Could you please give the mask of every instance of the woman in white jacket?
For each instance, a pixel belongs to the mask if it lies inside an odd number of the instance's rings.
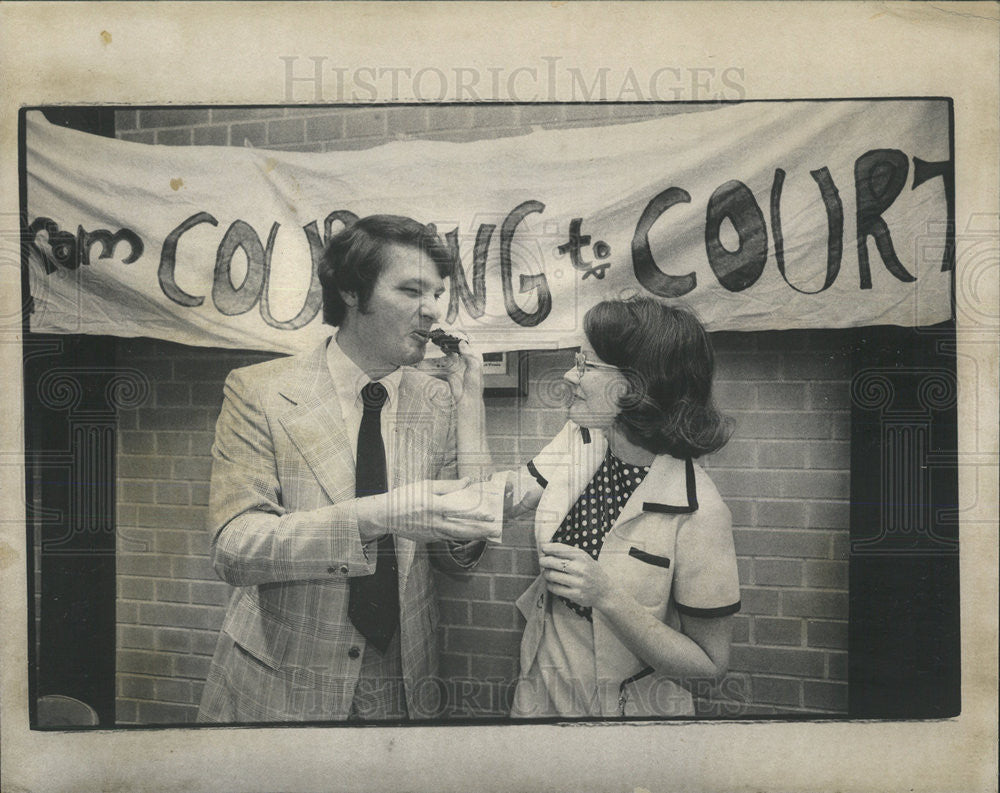
[[[521,671],[510,715],[517,718],[570,717],[674,716],[693,714],[692,681],[721,678],[727,671],[731,639],[730,615],[740,608],[740,596],[730,514],[709,478],[693,459],[722,447],[729,437],[729,424],[711,403],[713,356],[708,336],[693,314],[646,298],[599,303],[584,316],[586,340],[565,380],[574,388],[567,425],[518,477],[513,496],[513,512],[535,509],[535,533],[541,574],[517,602],[527,621],[521,645]]]

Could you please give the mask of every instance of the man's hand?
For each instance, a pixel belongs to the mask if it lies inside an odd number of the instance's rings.
[[[463,397],[467,404],[470,399],[481,399],[483,388],[483,363],[482,356],[473,350],[467,341],[462,340],[459,345],[459,352],[446,355],[447,369],[447,380],[455,403],[461,409]]]
[[[362,540],[367,541],[389,533],[420,542],[443,540],[469,541],[483,539],[493,528],[494,516],[482,511],[448,511],[441,496],[464,488],[468,483],[468,479],[454,480],[425,480],[394,489],[386,493],[357,500],[358,525]]]

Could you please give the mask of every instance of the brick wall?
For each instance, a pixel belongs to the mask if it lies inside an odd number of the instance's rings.
[[[733,514],[736,548],[739,559],[743,606],[737,624],[731,667],[745,685],[755,713],[782,710],[846,712],[846,651],[847,647],[850,426],[848,331],[787,331],[744,334],[715,334],[713,339],[719,354],[717,399],[738,424],[732,442],[704,462]]]
[[[718,356],[717,399],[738,422],[732,443],[704,463],[733,512],[744,606],[737,616],[731,675],[698,702],[705,715],[740,715],[797,712],[843,713],[846,709],[847,559],[849,472],[849,359],[845,354],[847,334],[834,331],[714,334]],[[223,378],[232,368],[265,359],[263,354],[188,347],[140,338],[119,342],[118,364],[142,371],[152,384],[148,403],[119,417],[118,721],[123,723],[192,721],[230,589],[210,570],[205,520],[212,435],[221,400]],[[566,107],[396,107],[392,108],[132,110],[116,113],[118,138],[170,145],[241,145],[305,152],[365,148],[391,140],[416,137],[460,141],[526,133],[531,126],[559,127],[603,124],[696,109],[691,106],[594,106]],[[492,549],[476,572],[457,579],[440,576],[442,672],[463,682],[453,712],[503,716],[516,668],[522,621],[513,603],[538,571],[528,522],[508,527],[503,547]],[[552,383],[571,365],[572,352],[531,352],[528,397],[490,399],[487,426],[497,465],[513,466],[530,458],[561,425],[565,415],[553,403]]]

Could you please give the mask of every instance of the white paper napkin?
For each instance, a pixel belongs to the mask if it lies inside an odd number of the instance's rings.
[[[504,494],[507,478],[505,473],[495,473],[488,479],[471,483],[465,488],[440,496],[449,512],[487,514],[493,516],[493,521],[472,521],[483,528],[483,537],[488,541],[499,544],[502,540]]]

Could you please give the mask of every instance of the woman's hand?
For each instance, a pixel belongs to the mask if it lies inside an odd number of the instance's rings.
[[[567,598],[580,605],[601,609],[615,591],[616,587],[606,573],[588,552],[576,547],[560,543],[541,543],[540,548],[542,555],[539,562],[549,591],[556,595]]]
[[[481,399],[483,390],[483,363],[482,356],[473,350],[467,341],[462,340],[459,345],[459,352],[446,355],[447,371],[447,380],[454,400],[457,405],[461,405],[464,397],[467,403],[469,399]]]

